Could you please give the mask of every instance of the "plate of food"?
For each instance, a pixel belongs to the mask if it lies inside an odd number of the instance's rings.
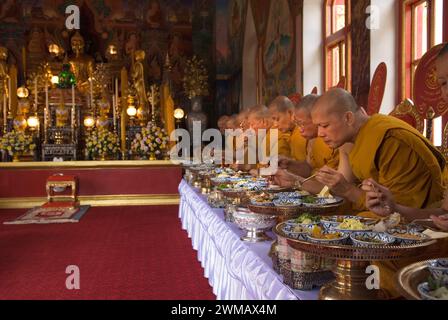
[[[441,285],[448,286],[448,258],[441,258],[439,259],[435,259],[428,261],[428,269],[431,274],[432,278],[436,281],[435,282]]]
[[[309,195],[311,196],[305,196],[301,198],[301,200],[304,206],[309,207],[316,207],[329,206],[339,204],[343,202],[343,199],[339,197],[323,197],[315,196]]]
[[[350,218],[345,218],[342,223],[341,223],[333,228],[334,231],[345,233],[352,233],[359,232],[368,231],[372,230],[373,227],[366,224],[360,219]]]
[[[423,300],[448,300],[448,287],[446,286],[442,286],[432,285],[428,282],[425,282],[418,285],[417,289],[420,295]]]
[[[349,238],[349,236],[350,235],[339,232],[327,230],[325,230],[318,226],[314,226],[310,235],[307,235],[307,240],[310,242],[321,244],[329,245],[333,245],[346,244]]]
[[[414,230],[408,230],[405,228],[392,228],[386,232],[396,238],[397,242],[397,244],[402,245],[411,245],[430,240],[430,237],[420,232],[418,232]]]
[[[308,235],[312,232],[312,227],[303,226],[301,225],[295,225],[286,223],[283,227],[282,230],[287,236],[291,238],[305,241],[306,240]]]
[[[257,206],[274,206],[273,199],[274,201],[274,197],[271,194],[262,192],[263,193],[252,196],[250,200],[252,205]]]
[[[365,218],[357,216],[345,216],[335,215],[333,216],[325,216],[321,218],[321,223],[324,227],[326,229],[332,229],[336,227],[342,223],[346,219],[353,219],[358,220],[367,225],[373,224],[376,220],[375,219]]]
[[[273,202],[276,207],[299,207],[301,206],[301,202],[299,199],[295,198],[283,198],[281,199],[274,199]]]
[[[300,226],[307,226],[305,227],[317,225],[321,222],[321,217],[316,215],[313,215],[308,213],[304,213],[297,218],[292,220],[287,221],[286,224],[295,226],[299,225]]]
[[[358,232],[360,233],[352,234],[351,233],[350,238],[355,246],[365,247],[376,246],[382,246],[391,245],[395,242],[395,238],[392,236],[386,233],[372,232]]]

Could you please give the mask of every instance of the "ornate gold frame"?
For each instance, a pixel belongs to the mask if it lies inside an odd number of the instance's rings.
[[[179,195],[173,194],[157,194],[135,195],[128,194],[130,195],[107,195],[85,196],[79,196],[78,199],[82,205],[89,205],[93,207],[134,206],[155,206],[178,205],[180,199]],[[21,198],[0,198],[0,209],[27,209],[42,205],[47,201],[47,197],[23,197]]]
[[[77,161],[55,162],[10,162],[0,163],[0,169],[62,169],[67,169],[100,168],[116,168],[149,167],[179,167],[179,165],[175,163],[168,160],[157,160],[153,161],[143,160],[126,160],[122,161]]]

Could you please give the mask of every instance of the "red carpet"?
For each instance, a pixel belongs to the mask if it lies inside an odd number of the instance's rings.
[[[149,299],[172,300],[196,299],[207,300],[215,298],[196,256],[196,252],[192,249],[190,240],[182,229],[177,214],[178,207],[141,207],[91,208],[78,224],[26,225],[14,226],[1,224],[6,220],[10,220],[25,212],[26,210],[0,211],[0,299]],[[65,272],[68,265],[78,265],[80,272],[80,290],[67,290],[65,283],[68,276]]]

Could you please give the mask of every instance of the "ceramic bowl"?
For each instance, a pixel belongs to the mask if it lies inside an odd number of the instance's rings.
[[[366,247],[375,246],[388,245],[392,245],[395,241],[395,237],[392,236],[386,233],[370,232],[359,232],[350,235],[350,238],[355,246]]]
[[[448,286],[448,258],[443,258],[441,259],[434,259],[429,261],[428,264],[428,269],[434,279],[435,280],[442,285],[447,286]]]

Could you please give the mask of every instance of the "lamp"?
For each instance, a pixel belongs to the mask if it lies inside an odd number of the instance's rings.
[[[88,129],[90,129],[94,126],[95,122],[95,121],[92,115],[89,115],[85,117],[83,122],[84,126]]]
[[[174,117],[176,120],[177,125],[179,128],[181,120],[183,117],[184,119],[185,114],[183,109],[179,108],[178,108],[174,110]]]
[[[174,110],[174,116],[177,120],[181,120],[184,116],[185,114],[183,110],[184,109],[178,108]]]
[[[132,118],[136,116],[137,112],[137,110],[134,105],[129,105],[126,111],[128,116]]]
[[[118,54],[118,51],[116,46],[112,44],[110,46],[109,44],[107,51],[109,55],[113,56]]]
[[[57,85],[59,82],[59,77],[55,75],[51,77],[51,82],[53,85]]]
[[[27,121],[28,126],[31,130],[35,130],[39,125],[39,120],[37,116],[38,115],[32,115],[34,116],[30,116]]]
[[[17,89],[17,96],[22,99],[25,98],[27,98],[29,95],[29,90],[24,86],[22,86]]]

